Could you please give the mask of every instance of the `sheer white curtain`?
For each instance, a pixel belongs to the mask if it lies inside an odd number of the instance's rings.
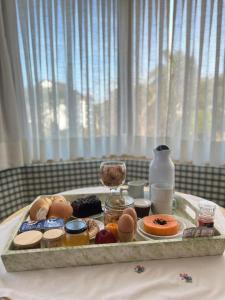
[[[131,30],[131,65],[129,70],[131,93],[131,121],[133,146],[129,150],[149,154],[151,149],[157,144],[166,143],[171,147],[175,159],[182,161],[192,161],[196,164],[203,164],[209,162],[213,165],[220,165],[225,163],[225,32],[225,1],[203,1],[177,0],[173,1],[132,1]]]
[[[28,129],[27,133],[30,147],[29,152],[33,160],[62,159],[71,159],[81,156],[100,156],[107,153],[118,152],[120,148],[118,141],[119,133],[119,128],[117,111],[118,107],[118,14],[117,1],[18,1],[17,6],[19,41],[26,105]]]
[[[21,100],[24,99],[20,65],[19,53],[17,40],[16,17],[15,2],[10,0],[8,1],[0,1],[0,170],[9,167],[15,167],[25,163],[24,156],[26,156],[26,151],[24,146],[27,142],[23,139],[22,126],[22,119]]]
[[[225,30],[225,0],[196,1],[182,0],[167,1],[161,0],[122,0],[93,0],[81,1],[77,0],[39,1],[17,0],[16,5],[18,48],[21,68],[23,90],[19,85],[20,97],[16,102],[19,116],[18,120],[23,144],[23,162],[65,159],[73,159],[81,156],[89,157],[113,154],[152,155],[152,150],[157,144],[166,143],[171,147],[174,159],[202,164],[222,165],[225,161]],[[16,35],[14,31],[9,37]]]

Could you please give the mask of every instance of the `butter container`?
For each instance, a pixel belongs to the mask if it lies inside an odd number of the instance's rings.
[[[43,220],[39,221],[26,221],[22,223],[19,229],[19,233],[20,233],[32,230],[37,230],[42,231],[44,227],[44,221],[46,220]]]
[[[50,229],[44,233],[43,236],[42,243],[42,247],[45,248],[61,247],[63,246],[63,242],[65,234],[63,230],[61,229]]]
[[[49,218],[51,219],[46,219],[44,223],[44,231],[46,231],[50,229],[64,229],[64,219],[60,218]]]
[[[191,228],[186,228],[183,233],[183,238],[189,238],[206,237],[211,237],[217,235],[215,228],[199,227],[189,227]]]
[[[36,221],[26,221],[22,223],[20,227],[19,232],[20,233],[32,230],[46,231],[50,229],[55,229],[59,228],[63,229],[64,227],[64,220],[60,218],[51,218],[51,219]]]
[[[25,249],[29,249],[40,248],[41,246],[41,240],[43,235],[42,232],[33,230],[32,230],[18,234],[14,239],[13,242],[14,248],[18,250]]]

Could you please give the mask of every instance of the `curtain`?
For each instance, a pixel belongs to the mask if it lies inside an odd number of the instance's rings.
[[[118,93],[118,80],[117,76],[118,64],[118,36],[117,1],[17,1],[18,26],[20,53],[22,66],[24,90],[26,101],[26,110],[28,130],[29,152],[33,160],[46,160],[73,159],[81,156],[90,157],[118,151],[118,127],[117,123]]]
[[[148,155],[152,148],[159,144],[165,143],[170,146],[174,158],[180,161],[193,162],[200,165],[207,163],[216,166],[224,164],[225,158],[225,44],[225,1],[204,1],[174,0],[176,1],[133,1],[131,15],[131,65],[129,70],[131,91],[131,111],[132,119],[131,123],[132,145],[136,145],[136,152],[140,151]]]
[[[22,78],[21,74],[19,52],[17,38],[15,2],[10,0],[8,1],[0,1],[0,169],[11,167],[15,167],[25,163],[24,156],[26,156],[26,151],[24,147],[25,143],[23,139],[21,116],[22,116],[21,105],[20,100],[24,98],[23,93],[23,87],[21,79]]]
[[[225,0],[201,0],[197,1],[181,0],[168,1],[160,0],[120,0],[63,0],[51,1],[17,0],[15,9],[16,31],[8,30],[8,25],[4,27],[8,32],[8,37],[16,46],[11,56],[18,58],[22,77],[12,69],[13,76],[17,79],[16,95],[12,99],[13,104],[17,109],[19,133],[22,141],[21,154],[24,162],[74,159],[78,157],[99,157],[112,154],[127,154],[151,157],[153,148],[160,144],[166,144],[171,148],[173,159],[184,162],[191,161],[197,164],[221,165],[225,163],[225,79],[224,75],[225,61]],[[12,66],[6,67],[13,69],[15,61],[10,56]],[[7,95],[0,102],[7,101]]]

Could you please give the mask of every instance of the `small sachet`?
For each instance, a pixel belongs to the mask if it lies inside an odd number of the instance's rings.
[[[44,228],[43,228],[45,231],[51,229],[57,229],[62,228],[63,230],[64,226],[64,219],[60,218],[49,218],[51,219],[46,219],[44,223]]]
[[[215,235],[215,230],[214,228],[200,227],[190,227],[192,228],[188,228],[183,231],[183,238],[188,238],[205,237],[211,237]]]
[[[26,232],[24,231],[37,230],[42,231],[44,226],[44,221],[46,220],[42,220],[38,221],[26,221],[21,224],[19,231],[19,233]]]
[[[20,233],[27,231],[34,230],[45,231],[51,229],[65,228],[64,227],[64,220],[61,218],[51,218],[49,219],[37,221],[26,221],[22,223],[20,227],[19,232]]]

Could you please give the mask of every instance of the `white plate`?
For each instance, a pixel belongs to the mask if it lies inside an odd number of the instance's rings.
[[[104,228],[104,223],[98,220],[94,220],[99,227],[99,230],[103,230]]]
[[[182,236],[183,232],[184,229],[188,227],[195,226],[192,224],[187,220],[179,216],[174,215],[174,216],[178,222],[180,226],[180,228],[177,234],[169,236],[159,236],[148,233],[144,230],[143,221],[143,219],[141,219],[137,222],[137,226],[138,234],[142,236],[142,237],[144,236],[151,239],[170,239]]]
[[[144,240],[148,241],[151,240],[155,240],[151,238],[146,236],[146,235],[140,232],[138,228],[137,227],[136,235],[136,239],[137,241]]]
[[[99,229],[99,231],[103,229],[104,229],[104,223],[99,220],[95,219],[92,215],[91,217],[81,218],[72,217],[71,220],[81,219],[80,220],[90,219],[94,220],[94,222],[98,225]],[[90,240],[96,239],[95,238],[96,235],[93,235],[95,236],[90,237]]]
[[[97,219],[102,219],[103,217],[103,212],[98,214],[88,216],[87,218],[91,218],[96,220],[97,222]]]
[[[99,231],[103,229],[104,229],[104,223],[98,220],[94,219],[95,223],[98,225],[99,229]],[[91,240],[95,239],[96,235],[92,237],[89,239]]]
[[[104,215],[105,206],[102,202],[102,212],[101,213],[88,216],[87,218],[91,218],[97,220],[95,219],[99,219],[102,220]]]

